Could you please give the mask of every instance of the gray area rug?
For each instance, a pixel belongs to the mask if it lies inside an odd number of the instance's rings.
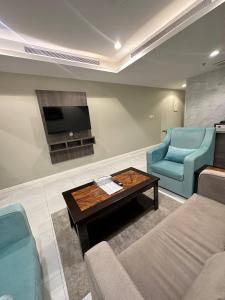
[[[65,277],[70,300],[81,300],[89,292],[89,288],[87,274],[80,248],[79,241],[75,232],[70,226],[67,210],[63,209],[53,214],[52,218],[57,240]],[[175,210],[182,204],[163,194],[159,193],[159,209],[156,211],[153,210],[146,213],[125,227],[122,228],[121,231],[110,237],[108,241],[116,254],[117,254],[124,250],[150,230],[153,228],[168,215]],[[145,194],[151,196],[153,192],[150,191]]]

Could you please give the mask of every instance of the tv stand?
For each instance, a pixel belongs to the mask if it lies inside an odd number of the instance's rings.
[[[66,141],[60,141],[56,143],[49,144],[49,148],[50,152],[57,152],[66,150],[71,149],[83,147],[95,144],[95,137],[84,137],[86,138],[77,139]]]
[[[75,92],[53,91],[37,90],[36,92],[40,110],[43,124],[45,132],[47,142],[49,147],[49,151],[52,164],[58,163],[64,161],[81,157],[88,155],[94,154],[95,137],[92,135],[91,130],[77,131],[72,135],[67,132],[52,134],[48,133],[43,111],[43,106],[87,106],[86,92]]]

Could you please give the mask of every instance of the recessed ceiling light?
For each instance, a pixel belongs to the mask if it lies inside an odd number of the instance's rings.
[[[114,48],[118,50],[119,49],[121,48],[121,43],[118,41],[116,41],[114,45]]]
[[[215,50],[211,52],[209,56],[209,57],[213,57],[217,56],[220,52],[219,50]]]
[[[184,84],[186,83],[182,84],[182,88],[186,88],[186,84]]]

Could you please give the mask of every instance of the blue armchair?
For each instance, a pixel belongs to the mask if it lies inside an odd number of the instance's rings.
[[[167,134],[162,144],[159,145],[151,149],[147,152],[147,172],[160,178],[159,185],[164,188],[174,192],[187,198],[193,194],[194,182],[194,172],[202,166],[206,164],[211,165],[213,164],[214,151],[215,145],[215,128],[174,128],[172,129],[168,129]],[[176,162],[176,153],[179,157],[179,153],[183,153],[183,161],[179,159]]]
[[[6,299],[25,300],[42,300],[41,275],[41,269],[35,241],[32,235],[28,221],[23,207],[19,204],[16,204],[0,209],[0,298]]]

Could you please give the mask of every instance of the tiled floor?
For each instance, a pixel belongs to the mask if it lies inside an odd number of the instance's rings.
[[[51,177],[45,178],[25,186],[19,186],[12,190],[8,191],[4,190],[0,191],[0,207],[16,202],[20,202],[24,207],[28,216],[32,231],[35,237],[40,257],[44,275],[44,279],[45,299],[64,300],[69,299],[60,258],[52,222],[51,214],[66,207],[61,193],[64,191],[87,182],[97,177],[107,175],[127,167],[133,166],[142,170],[146,170],[146,165],[145,150],[133,153],[105,161],[69,171],[63,174],[58,174]],[[177,196],[176,199],[182,201],[182,198]],[[91,300],[90,294],[85,299]]]

